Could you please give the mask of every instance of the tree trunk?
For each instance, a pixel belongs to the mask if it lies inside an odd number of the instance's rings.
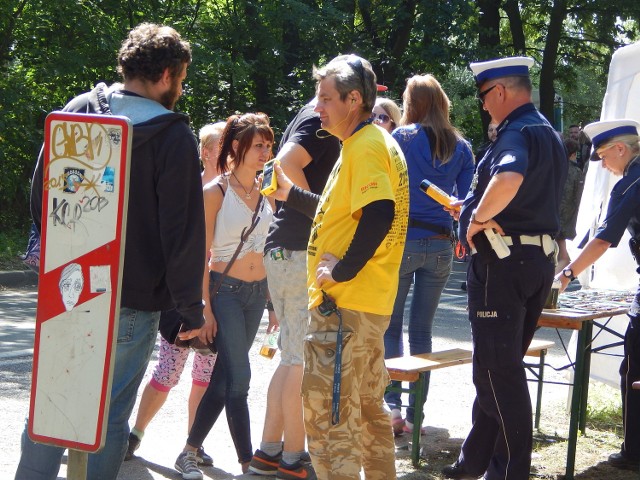
[[[526,46],[522,20],[520,13],[519,5],[517,0],[506,0],[504,7],[504,9],[507,14],[509,21],[511,34],[512,36],[514,53],[524,55],[526,52]]]
[[[540,78],[540,111],[549,121],[553,123],[554,117],[554,107],[555,91],[554,87],[555,71],[555,67],[558,54],[558,48],[563,29],[563,23],[566,16],[567,4],[567,0],[554,0],[550,16],[549,24],[543,56]]]
[[[501,4],[501,0],[480,0],[477,2],[480,11],[479,22],[479,44],[478,53],[480,56],[477,60],[481,61],[496,58],[500,55],[499,49],[500,41],[500,35],[499,31],[500,21],[500,14],[499,9]],[[479,104],[479,112],[483,126],[483,130],[486,140],[486,131],[491,119],[490,115]]]

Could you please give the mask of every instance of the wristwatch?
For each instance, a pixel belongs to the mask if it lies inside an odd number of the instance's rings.
[[[564,277],[569,278],[570,281],[572,281],[576,279],[575,274],[574,276],[573,270],[569,267],[562,269],[562,273]]]
[[[470,219],[470,223],[478,225],[485,225],[489,220],[483,222],[477,221],[475,218],[476,212],[477,211],[473,210]]]

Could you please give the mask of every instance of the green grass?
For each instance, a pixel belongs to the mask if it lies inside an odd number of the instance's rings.
[[[26,268],[19,257],[26,250],[28,239],[29,226],[27,226],[23,229],[17,229],[5,231],[0,231],[0,270],[22,270]]]
[[[589,389],[589,399],[587,407],[587,416],[590,427],[600,430],[608,430],[616,433],[622,435],[622,409],[620,392],[619,388],[614,388],[606,384],[598,382],[591,382]]]

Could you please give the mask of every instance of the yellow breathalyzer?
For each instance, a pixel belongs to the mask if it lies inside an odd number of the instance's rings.
[[[434,200],[444,206],[448,208],[453,209],[459,211],[461,207],[459,206],[452,206],[451,204],[458,201],[458,199],[454,197],[449,195],[430,181],[424,178],[420,184],[420,189]]]
[[[274,170],[274,165],[277,163],[279,166],[279,161],[275,159],[269,161],[265,163],[263,170],[263,176],[261,192],[263,195],[267,196],[276,191],[277,189],[277,176]]]

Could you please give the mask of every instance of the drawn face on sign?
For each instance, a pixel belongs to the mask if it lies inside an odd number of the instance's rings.
[[[59,287],[63,302],[66,311],[71,311],[77,303],[84,284],[84,280],[81,267],[78,263],[71,263],[64,268],[60,276]]]

